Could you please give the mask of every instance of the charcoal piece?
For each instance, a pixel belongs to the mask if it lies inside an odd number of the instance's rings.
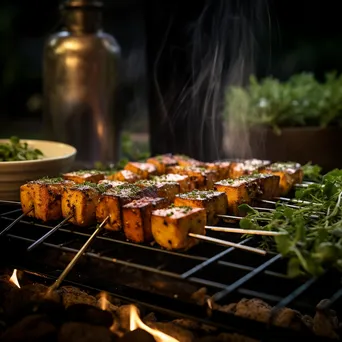
[[[155,313],[152,312],[148,314],[143,318],[143,321],[145,324],[150,323],[156,322],[157,320]]]
[[[155,342],[155,340],[153,336],[147,332],[141,329],[136,329],[136,330],[128,332],[122,337],[117,341],[119,342]]]
[[[15,291],[19,292],[20,290],[16,285],[9,281],[9,277],[8,276],[5,280],[5,276],[0,279],[0,307],[2,307],[4,305],[5,299],[9,296],[10,292]]]
[[[110,328],[113,324],[114,318],[112,314],[108,311],[100,310],[102,309],[86,304],[75,304],[70,306],[66,310],[66,314],[67,320],[75,322],[81,322],[88,323],[94,325],[104,326]]]
[[[217,342],[259,342],[259,340],[258,340],[235,333],[221,333],[217,338]]]
[[[17,323],[7,329],[1,337],[1,342],[37,342],[56,341],[57,337],[57,330],[55,326],[51,323],[46,315],[31,315],[27,316]]]
[[[116,340],[115,336],[111,332],[107,327],[97,326],[85,323],[73,322],[67,322],[61,326],[58,336],[58,342],[112,342]]]
[[[172,323],[186,329],[194,331],[202,331],[207,333],[211,333],[217,330],[217,328],[211,326],[194,320],[188,319],[175,319],[177,320],[173,320]]]
[[[339,324],[338,319],[334,310],[329,309],[329,300],[323,300],[316,306],[316,313],[313,319],[313,330],[317,335],[334,339],[340,338],[337,332],[339,329]]]
[[[15,289],[9,293],[5,300],[4,307],[4,313],[6,318],[12,323],[20,320],[27,315],[38,314],[47,314],[55,324],[59,324],[64,316],[64,308],[61,302],[61,297],[56,292],[48,293],[48,287],[40,284],[25,285],[18,291]]]
[[[84,291],[72,286],[64,286],[58,291],[62,297],[63,303],[66,308],[74,304],[86,304],[90,305],[97,306],[97,300],[95,297],[88,294]]]
[[[254,298],[252,299],[243,299],[238,302],[236,306],[236,308],[235,315],[246,318],[259,321],[260,322],[268,322],[270,317],[272,307],[260,299]]]
[[[172,323],[169,323],[158,322],[154,323],[147,324],[152,328],[158,330],[176,339],[180,342],[192,342],[196,339],[195,338],[192,332],[183,328]]]

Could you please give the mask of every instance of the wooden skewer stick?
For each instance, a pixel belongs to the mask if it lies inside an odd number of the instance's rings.
[[[276,209],[272,208],[258,207],[252,206],[253,209],[260,211],[267,211],[271,212],[276,211],[274,210]]]
[[[31,209],[26,212],[25,212],[22,214],[9,225],[3,230],[0,233],[0,237],[7,233],[12,227],[22,219],[30,212],[35,208],[31,208]]]
[[[216,215],[221,218],[228,219],[241,220],[245,217],[240,216],[228,215],[222,215],[218,214],[220,215]],[[254,218],[252,218],[260,221],[268,221],[269,219],[270,218],[256,217]]]
[[[188,236],[201,240],[212,243],[225,246],[228,247],[232,247],[260,254],[264,255],[267,253],[264,250],[248,246],[231,242],[225,240],[214,238],[207,236],[198,234],[190,233],[189,232]]]
[[[287,233],[285,232],[281,232],[262,230],[245,229],[237,228],[222,227],[210,226],[205,226],[205,229],[221,232],[234,233],[242,234],[259,235],[270,236],[287,235]]]
[[[275,197],[276,200],[278,200],[282,201],[295,203],[309,205],[319,205],[319,203],[308,201],[295,199],[291,198],[283,197]]]
[[[15,204],[20,205],[21,203],[22,202],[8,200],[4,200],[0,199],[0,204]]]
[[[260,199],[257,200],[263,203],[275,205],[278,203],[275,201]],[[302,208],[300,206],[288,204],[289,203],[281,203],[284,205],[290,208],[298,209]]]
[[[70,262],[55,282],[55,283],[51,285],[48,291],[48,293],[50,293],[58,288],[65,278],[76,264],[80,258],[96,237],[100,232],[109,218],[109,216],[107,216],[97,228],[94,232],[85,243],[75,256]]]
[[[49,231],[43,236],[36,241],[27,248],[28,253],[30,251],[31,251],[42,243],[51,235],[58,230],[69,220],[74,216],[72,215],[70,215],[65,218],[58,224]]]

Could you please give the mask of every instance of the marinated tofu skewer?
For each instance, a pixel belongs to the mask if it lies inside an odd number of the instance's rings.
[[[246,251],[265,255],[266,251],[256,248],[235,243],[225,240],[205,236],[206,222],[206,213],[205,209],[186,206],[175,206],[164,209],[159,209],[152,212],[151,223],[152,234],[156,242],[163,247],[170,250],[175,250],[179,249],[186,250],[194,246],[200,241],[204,241],[220,245],[242,249]]]

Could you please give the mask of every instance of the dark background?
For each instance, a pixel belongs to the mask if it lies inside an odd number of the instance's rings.
[[[206,5],[208,9],[201,33],[208,45],[216,39],[229,42],[229,47],[225,51],[226,68],[229,68],[242,40],[249,67],[244,70],[246,74],[253,72],[259,77],[271,75],[284,79],[297,72],[312,71],[320,80],[328,70],[342,71],[342,29],[338,7],[338,1],[312,1],[308,2],[288,0],[258,1],[223,1],[226,12],[230,10],[230,15],[222,17],[222,1],[185,1],[129,0],[123,1],[105,0],[106,10],[104,14],[104,24],[106,31],[114,35],[122,48],[125,73],[125,79],[123,83],[126,116],[125,129],[134,132],[143,133],[148,131],[148,111],[153,118],[151,129],[158,130],[165,136],[164,130],[158,127],[160,120],[160,109],[154,96],[155,77],[158,80],[163,97],[170,100],[166,102],[171,118],[181,88],[187,83],[193,61],[190,57],[197,48],[193,32]],[[58,8],[60,2],[56,0],[42,1],[2,0],[0,6],[0,110],[2,122],[0,129],[0,137],[6,137],[15,134],[29,138],[41,136],[40,119],[42,115],[42,87],[41,70],[43,45],[49,34],[59,29],[61,23]],[[187,108],[177,109],[177,119],[171,120],[176,136],[181,136],[184,122],[179,117],[186,116]],[[180,149],[175,140],[165,138],[165,144]],[[223,26],[229,29],[218,38],[218,31]],[[238,39],[236,32],[243,29],[245,23],[248,27]],[[198,55],[206,53],[206,45],[196,51]],[[210,64],[210,53],[207,60],[200,60]],[[157,135],[153,138],[160,141],[161,137]],[[158,58],[158,68],[154,67]],[[225,80],[220,80],[221,87]]]

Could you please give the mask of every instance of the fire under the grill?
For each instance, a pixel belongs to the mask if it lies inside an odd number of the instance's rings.
[[[249,341],[268,340],[287,341],[291,338],[308,337],[313,340],[339,339],[340,330],[336,312],[331,309],[339,309],[341,294],[340,275],[329,271],[319,278],[289,279],[286,275],[286,264],[278,254],[269,253],[265,256],[216,245],[196,246],[186,254],[128,242],[117,234],[105,233],[97,237],[90,249],[78,262],[60,289],[53,293],[52,301],[45,302],[49,287],[58,277],[94,230],[65,225],[35,250],[27,252],[27,247],[37,240],[53,227],[53,223],[46,225],[25,218],[0,239],[0,264],[8,269],[3,275],[0,289],[3,341],[29,341],[29,328],[32,340],[46,340],[46,335],[38,339],[38,334],[49,334],[59,341],[110,341],[118,339],[125,341],[150,341],[152,337],[146,330],[164,332],[165,335],[153,337],[155,341],[208,341]],[[21,215],[17,205],[4,203],[0,206],[1,224],[2,229]],[[13,269],[21,269],[20,289],[8,281]],[[239,237],[232,235],[229,240],[256,247],[255,241],[251,238],[239,241]],[[134,309],[128,305],[133,303],[139,307],[138,318],[131,327],[128,318],[134,315]],[[221,299],[216,303],[207,300],[216,297]],[[214,232],[218,238],[220,233]]]

